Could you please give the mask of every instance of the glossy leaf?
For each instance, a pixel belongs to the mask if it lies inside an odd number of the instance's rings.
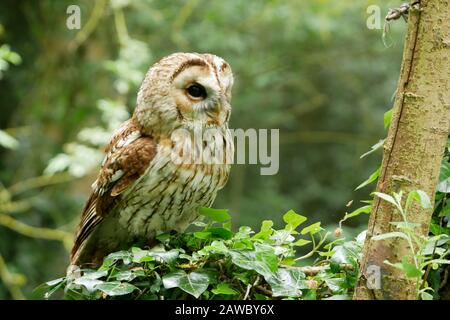
[[[209,277],[205,273],[199,272],[192,272],[188,274],[181,270],[173,272],[166,275],[161,279],[165,288],[168,289],[177,287],[186,292],[197,298],[206,290],[209,284]]]
[[[101,291],[110,296],[117,296],[126,295],[131,293],[136,290],[140,290],[137,287],[131,284],[127,283],[123,283],[116,281],[112,282],[106,282],[96,285],[96,289],[100,290]]]
[[[223,222],[231,219],[231,217],[228,212],[230,212],[226,209],[216,209],[203,207],[199,209],[199,213],[202,215],[207,217],[214,221],[219,222]]]

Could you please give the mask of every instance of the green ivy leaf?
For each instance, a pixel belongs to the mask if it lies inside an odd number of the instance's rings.
[[[131,251],[132,253],[132,261],[135,263],[147,262],[155,260],[154,259],[149,250],[143,250],[139,248],[135,247],[133,247]]]
[[[87,272],[84,274],[83,274],[82,278],[91,279],[98,279],[104,277],[106,277],[108,273],[106,270],[100,270],[102,271],[91,272]]]
[[[124,250],[116,252],[110,254],[105,258],[101,269],[106,269],[113,264],[118,261],[122,260],[124,264],[130,264],[132,261],[133,257],[131,252]]]
[[[317,222],[317,223],[312,224],[309,226],[302,229],[301,234],[304,235],[309,233],[309,234],[313,235],[321,231],[322,230],[321,226],[321,222]]]
[[[199,239],[210,239],[211,237],[211,232],[203,231],[197,231],[199,232],[194,232],[194,237],[198,238]]]
[[[288,243],[288,244],[292,243],[295,239],[291,234],[291,231],[287,230],[276,230],[270,237],[270,239],[275,241],[275,245],[280,245]]]
[[[112,281],[114,282],[106,282],[96,285],[96,289],[101,291],[110,296],[117,296],[126,295],[136,290],[140,290],[137,287],[131,284],[127,283],[123,283],[116,281]]]
[[[133,280],[138,277],[144,277],[145,275],[145,273],[143,269],[137,269],[133,270],[127,270],[121,271],[114,275],[114,278],[119,281],[126,281],[128,282]]]
[[[253,242],[249,239],[239,239],[235,241],[234,240],[232,247],[232,249],[243,250],[247,249],[249,250],[253,250],[254,248]]]
[[[293,243],[294,246],[303,246],[312,242],[310,241],[312,240],[300,239]]]
[[[343,278],[325,278],[324,280],[326,284],[331,291],[335,293],[338,293],[345,289],[345,279]]]
[[[233,263],[242,268],[248,270],[253,270],[264,276],[269,275],[274,272],[278,269],[278,260],[274,250],[271,246],[264,244],[255,244],[255,250],[230,250],[230,253]]]
[[[100,280],[95,279],[91,279],[84,277],[79,278],[75,279],[73,283],[76,285],[80,285],[84,287],[91,293],[95,291],[97,289],[96,286],[101,284],[105,282]]]
[[[231,231],[232,227],[231,220],[230,221],[224,222],[222,225],[222,227],[230,231]]]
[[[402,263],[403,269],[408,277],[415,278],[421,277],[422,275],[422,273],[415,265],[408,262],[407,257],[405,257],[402,259]]]
[[[238,231],[234,236],[235,239],[240,239],[249,238],[252,233],[254,233],[250,227],[246,226],[241,226]]]
[[[246,285],[250,284],[251,279],[252,277],[252,273],[250,271],[246,271],[244,272],[240,272],[234,273],[234,277],[239,280],[244,284]]]
[[[287,211],[283,216],[283,220],[286,224],[285,230],[294,230],[300,225],[307,220],[307,218],[301,215],[296,213],[292,210]]]
[[[223,222],[231,219],[231,217],[228,212],[230,211],[226,209],[216,209],[204,207],[200,207],[199,212],[200,214],[209,218],[214,221],[219,222]]]
[[[264,240],[268,238],[272,235],[273,231],[272,227],[273,225],[273,221],[269,220],[264,220],[262,223],[261,227],[260,232],[259,232],[253,236],[253,239],[262,239]]]
[[[211,236],[209,237],[212,239],[221,239],[228,240],[232,238],[233,237],[233,233],[230,231],[224,228],[220,227],[216,227],[212,228],[209,228],[204,231],[209,232]]]
[[[211,253],[215,253],[226,254],[228,251],[228,249],[223,242],[224,241],[216,240],[209,245],[202,248],[201,250],[197,251],[197,253],[203,256]]]
[[[210,291],[215,294],[234,295],[239,293],[235,290],[229,285],[225,283],[219,283],[216,288]]]
[[[151,256],[155,257],[156,258],[155,260],[169,264],[171,264],[175,262],[179,255],[180,251],[179,249],[173,249],[169,251],[161,251],[161,249],[155,249],[154,251],[152,250],[149,251]]]
[[[332,262],[338,264],[338,265],[343,264],[349,264],[356,265],[358,260],[358,255],[360,250],[357,244],[352,242],[347,242],[342,245],[336,246],[333,249],[334,253],[331,259]]]
[[[204,273],[197,271],[192,272],[188,274],[182,270],[178,270],[165,275],[162,279],[163,284],[166,289],[169,289],[177,287],[198,299],[202,293],[206,290],[209,284],[209,277]]]
[[[271,287],[273,297],[279,297],[281,296],[286,297],[301,297],[302,293],[301,289],[307,289],[309,288],[305,280],[305,274],[299,271],[290,269],[283,268],[279,268],[277,272],[270,274],[270,276],[265,277],[266,280]]]
[[[256,262],[258,262],[262,264],[266,264],[271,272],[275,272],[278,268],[278,257],[276,256],[274,248],[271,247],[267,245],[259,244],[255,244],[255,252]]]

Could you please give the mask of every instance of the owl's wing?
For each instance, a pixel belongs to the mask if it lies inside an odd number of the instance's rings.
[[[83,248],[84,242],[98,225],[111,210],[120,198],[119,195],[134,183],[139,177],[143,175],[156,154],[157,146],[156,142],[152,137],[146,136],[142,136],[140,132],[133,123],[130,121],[123,125],[113,137],[106,150],[106,155],[96,181],[93,183],[93,191],[82,212],[81,219],[76,232],[74,244],[71,254],[71,258],[72,264],[75,264]]]

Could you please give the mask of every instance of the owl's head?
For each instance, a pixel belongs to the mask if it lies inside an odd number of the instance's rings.
[[[233,83],[233,77],[231,69],[228,63],[220,57],[210,54],[186,53],[176,53],[162,59],[151,67],[147,73],[138,94],[135,115],[143,128],[151,134],[169,134],[175,129],[182,127],[188,128],[202,126],[206,127],[217,126],[227,126],[231,111],[231,91]]]

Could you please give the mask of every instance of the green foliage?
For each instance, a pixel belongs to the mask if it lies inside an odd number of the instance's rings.
[[[307,218],[290,210],[282,217],[286,225],[281,229],[273,229],[273,222],[269,220],[263,221],[260,231],[256,234],[250,227],[242,226],[233,234],[227,210],[201,208],[200,213],[209,219],[207,223],[200,221],[195,222],[196,230],[180,234],[172,233],[160,234],[157,238],[160,243],[152,249],[133,247],[129,250],[112,253],[105,258],[101,267],[97,270],[87,269],[78,270],[68,276],[46,283],[43,287],[47,298],[63,289],[65,299],[112,299],[116,298],[137,299],[327,299],[349,299],[354,286],[358,269],[358,264],[363,238],[345,242],[342,237],[326,245],[322,245],[328,234],[324,234],[319,222],[304,226]],[[297,264],[303,257],[298,255],[298,248],[310,245],[310,251],[306,254],[318,253],[315,265],[304,267]]]
[[[10,65],[10,64],[15,65],[19,65],[22,61],[20,55],[15,52],[11,50],[10,46],[6,44],[4,44],[0,46],[0,80],[2,79],[4,72],[8,70]],[[0,28],[2,27],[0,23]]]
[[[385,260],[385,263],[403,271],[407,277],[415,279],[417,297],[426,300],[430,300],[434,297],[439,297],[438,288],[430,286],[427,280],[431,270],[445,269],[450,263],[449,254],[450,256],[450,235],[440,232],[433,236],[422,236],[418,235],[417,229],[423,227],[419,224],[409,222],[409,210],[415,201],[425,209],[430,209],[432,208],[430,199],[426,193],[420,190],[409,192],[404,205],[402,204],[403,192],[389,194],[375,192],[374,195],[392,204],[401,215],[403,221],[395,222],[390,222],[399,230],[375,236],[372,239],[376,241],[394,238],[401,238],[407,241],[410,252],[410,254],[402,257],[402,261],[394,263]]]
[[[435,239],[435,243],[430,244],[426,249],[428,254],[439,261],[435,263],[428,264],[424,278],[424,286],[430,287],[433,291],[432,292],[433,299],[437,299],[441,298],[441,291],[445,286],[449,286],[448,277],[450,270],[450,266],[443,263],[442,258],[448,259],[450,252],[450,221],[450,201],[449,197],[450,191],[449,184],[450,186],[450,137],[449,137],[442,162],[441,167],[435,200],[433,216],[430,225],[430,237]]]
[[[0,146],[11,149],[17,149],[19,145],[19,142],[13,137],[3,130],[0,130]]]
[[[97,106],[101,113],[101,117],[103,126],[87,127],[82,129],[77,136],[77,141],[64,144],[63,148],[64,152],[58,154],[51,159],[44,171],[44,175],[52,175],[56,173],[67,171],[71,175],[75,177],[82,177],[96,170],[101,162],[104,156],[100,148],[107,144],[114,130],[123,122],[129,118],[129,114],[124,105],[118,102],[102,99],[98,101]]]
[[[4,74],[9,68],[10,64],[17,65],[22,62],[20,55],[10,49],[10,45],[4,44],[0,46],[0,81]],[[13,137],[5,131],[0,129],[0,146],[11,149],[17,149],[20,143]],[[0,36],[3,30],[3,27],[0,23]]]

